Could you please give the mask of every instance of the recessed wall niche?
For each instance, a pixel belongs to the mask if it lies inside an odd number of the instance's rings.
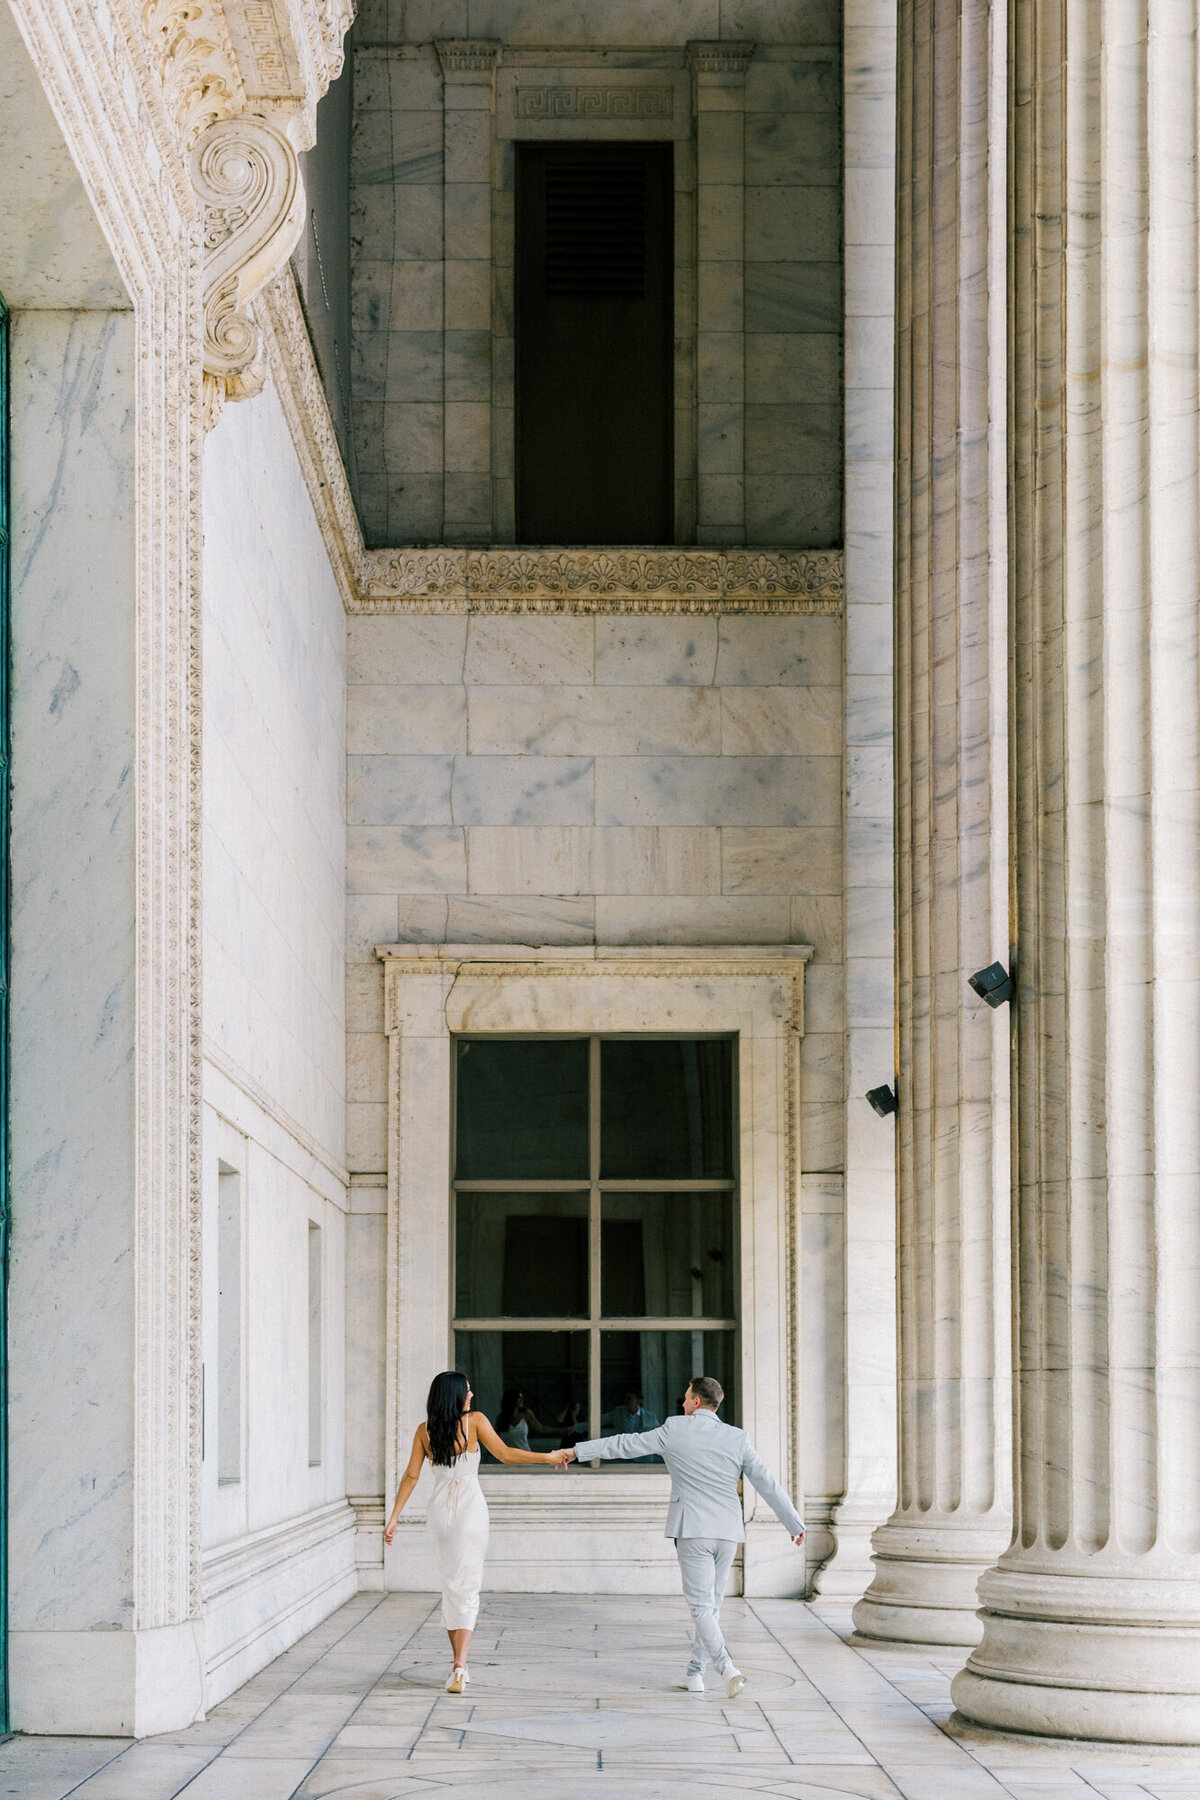
[[[824,6],[779,8],[789,43],[529,44],[532,8],[500,8],[501,39],[404,43],[362,30],[355,54],[352,162],[352,402],[360,516],[369,546],[537,542],[537,511],[518,506],[515,305],[517,168],[521,144],[671,145],[672,204],[669,491],[659,540],[684,544],[826,547],[840,543],[842,491],[840,72]]]

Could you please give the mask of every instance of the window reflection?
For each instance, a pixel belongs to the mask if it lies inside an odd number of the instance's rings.
[[[456,1316],[463,1318],[588,1316],[588,1194],[584,1193],[458,1193],[456,1201]]]
[[[733,1196],[728,1192],[605,1193],[601,1195],[602,1313],[607,1316],[730,1317],[734,1313]]]
[[[604,1040],[601,1045],[601,1177],[610,1179],[695,1178],[728,1177],[733,1173],[732,1136],[732,1041],[728,1039],[670,1039],[636,1038]]]
[[[474,1404],[486,1414],[507,1443],[541,1452],[574,1445],[589,1435],[588,1406],[588,1332],[544,1332],[535,1330],[514,1332],[486,1331],[458,1331],[455,1335],[455,1366],[466,1373],[474,1391]]]
[[[561,1179],[588,1177],[588,1039],[457,1039],[456,1175],[461,1179]]]
[[[692,1376],[704,1374],[718,1378],[726,1394],[719,1415],[728,1422],[736,1422],[739,1415],[735,1379],[735,1331],[618,1331],[605,1330],[601,1336],[602,1436],[629,1430],[647,1430],[681,1410],[683,1399]],[[630,1423],[631,1401],[637,1400],[644,1423]]]

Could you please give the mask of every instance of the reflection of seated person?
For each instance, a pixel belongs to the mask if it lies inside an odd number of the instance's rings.
[[[512,1448],[528,1451],[530,1447],[529,1434],[531,1429],[542,1436],[550,1435],[526,1402],[524,1392],[517,1388],[510,1388],[502,1395],[500,1408],[496,1420],[496,1430],[505,1444]]]
[[[572,1448],[587,1435],[587,1427],[583,1417],[584,1403],[580,1399],[572,1398],[557,1416],[557,1422],[562,1432],[560,1448]]]
[[[653,1411],[643,1405],[642,1395],[633,1389],[625,1394],[622,1405],[602,1415],[602,1428],[606,1435],[647,1432],[658,1428],[662,1422]]]

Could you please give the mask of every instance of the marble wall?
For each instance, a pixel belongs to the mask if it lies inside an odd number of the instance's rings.
[[[511,541],[513,530],[513,144],[522,138],[668,139],[675,148],[675,509],[677,542],[831,545],[842,537],[840,15],[828,0],[760,7],[731,21],[716,7],[689,7],[687,18],[649,5],[606,9],[603,46],[596,43],[594,20],[511,1],[488,9],[484,34],[505,45],[495,70],[455,72],[432,40],[460,37],[464,7],[365,8],[356,29],[352,155],[352,389],[359,507],[368,543]],[[527,119],[513,98],[520,82],[555,89],[571,82],[620,88],[620,100],[598,120]],[[687,52],[688,37],[752,43],[749,62],[710,70]],[[659,107],[622,118],[625,97],[650,83]]]
[[[9,1586],[14,1723],[19,1729],[86,1729],[88,1719],[130,1715],[111,1649],[114,1634],[133,1630],[134,1475],[133,1260],[134,1245],[135,817],[132,771],[134,732],[133,321],[129,312],[17,311],[12,322],[13,703],[12,872],[12,1235],[9,1420],[11,1462]]]
[[[350,1515],[344,1504],[344,997],[341,937],[344,914],[345,618],[278,400],[271,388],[251,404],[227,408],[206,444],[204,597],[205,1345],[204,1574],[209,1703],[230,1690],[355,1588]],[[219,1442],[219,1169],[236,1177],[239,1191],[241,1377],[240,1453]],[[309,1226],[321,1231],[321,1346],[318,1371],[309,1367]],[[309,1381],[322,1389],[320,1443],[309,1434]]]

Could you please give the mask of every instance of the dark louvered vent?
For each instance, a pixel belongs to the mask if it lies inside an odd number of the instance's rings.
[[[545,289],[547,296],[643,298],[646,279],[646,206],[644,165],[641,160],[610,157],[548,164],[545,173]]]

